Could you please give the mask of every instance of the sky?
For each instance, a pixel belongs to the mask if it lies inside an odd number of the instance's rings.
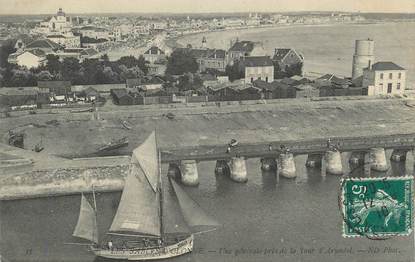
[[[207,0],[105,0],[0,0],[0,14],[54,14],[60,6],[67,13],[130,13],[134,12],[151,13],[165,12],[182,13],[217,12],[276,12],[299,11],[350,11],[373,12],[392,12],[415,13],[415,0]]]

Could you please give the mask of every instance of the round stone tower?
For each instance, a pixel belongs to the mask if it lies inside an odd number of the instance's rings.
[[[374,41],[370,39],[365,39],[367,40],[356,40],[355,45],[355,53],[353,57],[352,79],[355,79],[363,75],[363,69],[370,67],[373,65],[375,57],[374,54]]]

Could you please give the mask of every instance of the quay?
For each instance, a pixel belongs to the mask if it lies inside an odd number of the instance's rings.
[[[119,111],[109,110],[100,112],[100,118],[91,118],[88,112],[73,115],[67,113],[24,115],[0,119],[0,131],[3,136],[11,129],[26,132],[25,150],[6,145],[4,137],[0,147],[0,199],[16,199],[92,192],[92,184],[97,191],[118,191],[123,188],[132,150],[140,144],[150,132],[157,128],[160,142],[161,159],[169,174],[179,175],[183,184],[194,186],[199,184],[198,163],[202,161],[216,161],[216,166],[212,167],[212,175],[228,173],[229,178],[237,182],[245,182],[249,179],[245,159],[258,158],[258,169],[273,170],[282,177],[293,178],[297,175],[293,157],[300,155],[308,156],[304,166],[325,169],[328,174],[341,175],[343,171],[341,160],[347,152],[350,163],[370,163],[371,170],[384,171],[389,168],[385,153],[385,149],[393,149],[391,161],[405,161],[408,152],[415,148],[415,112],[412,99],[338,99],[320,101],[279,101],[271,104],[231,105],[220,107],[193,106],[189,108],[165,108],[161,112],[155,108],[141,109],[134,107],[123,108]],[[112,138],[126,136],[130,142],[128,146],[108,157],[85,157]],[[42,136],[45,149],[37,154],[32,150]],[[127,119],[132,129],[124,129],[119,119]],[[238,145],[228,150],[228,144],[232,138],[238,140]],[[172,111],[176,117],[170,120],[162,115]],[[74,153],[80,153],[73,159],[62,157]],[[329,150],[327,139],[338,151]]]

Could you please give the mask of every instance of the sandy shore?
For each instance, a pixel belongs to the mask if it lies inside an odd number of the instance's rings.
[[[168,39],[168,45],[173,48],[186,46],[188,43],[187,39],[195,37],[199,37],[200,39],[204,36],[209,35],[220,35],[214,38],[218,41],[209,43],[209,47],[214,48],[220,48],[217,46],[220,42],[221,34],[229,36],[230,35],[238,35],[246,33],[258,32],[263,32],[274,29],[300,28],[305,27],[329,27],[341,25],[363,25],[361,26],[370,25],[376,25],[395,24],[400,22],[392,21],[369,21],[365,22],[336,23],[320,24],[276,24],[259,26],[255,27],[233,28],[217,30],[213,31],[201,32],[197,32],[171,38]],[[415,22],[414,20],[410,22]]]

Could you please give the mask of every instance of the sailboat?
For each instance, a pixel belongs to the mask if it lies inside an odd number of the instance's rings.
[[[169,179],[171,187],[164,186],[161,179],[160,153],[157,149],[155,131],[145,141],[145,142],[133,151],[125,184],[117,211],[111,225],[105,241],[99,246],[98,236],[95,198],[94,196],[94,208],[82,194],[81,202],[80,215],[73,235],[91,242],[90,249],[97,256],[113,259],[136,260],[146,260],[163,259],[178,256],[192,251],[194,235],[215,230],[219,225],[216,221],[206,214],[196,202],[188,196],[186,192],[173,179]]]

